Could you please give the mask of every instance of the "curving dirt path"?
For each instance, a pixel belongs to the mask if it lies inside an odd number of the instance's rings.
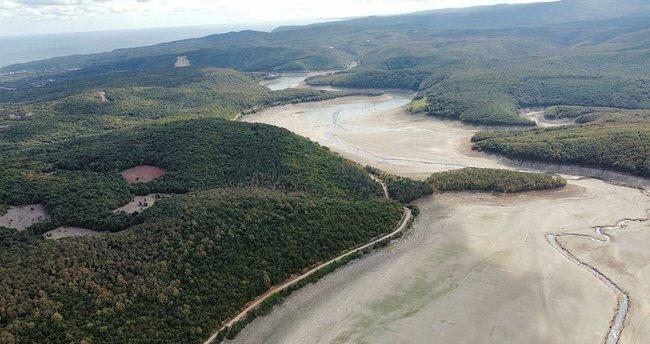
[[[246,308],[230,320],[217,331],[212,334],[203,344],[209,344],[213,342],[221,331],[232,326],[243,318],[253,310],[257,308],[265,301],[274,295],[288,288],[296,283],[309,277],[323,268],[328,266],[340,260],[357,253],[378,243],[390,240],[403,232],[407,228],[412,217],[412,213],[411,209],[404,207],[404,214],[400,222],[394,231],[361,246],[348,251],[326,262],[319,265],[300,275],[291,278],[278,286],[275,286],[252,302],[248,304]],[[381,184],[385,197],[389,198],[387,186],[376,177],[371,175],[371,178]]]

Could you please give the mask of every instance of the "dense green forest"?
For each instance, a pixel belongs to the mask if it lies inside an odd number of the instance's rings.
[[[477,168],[464,168],[462,169],[432,174],[425,182],[432,188],[434,192],[459,191],[482,191],[511,193],[538,190],[552,189],[562,187],[566,185],[566,180],[557,175],[542,173],[533,173],[523,172],[501,169]]]
[[[562,106],[553,106],[544,111],[545,118],[554,120],[565,119],[573,119],[577,124],[596,123],[629,122],[650,122],[650,109],[621,109],[601,107]]]
[[[7,343],[145,343],[154,342],[177,343],[199,343],[250,300],[276,284],[314,264],[390,230],[402,218],[401,206],[379,198],[353,200],[286,193],[264,189],[221,189],[165,198],[142,214],[143,224],[112,235],[46,242],[24,233],[0,230],[0,332]]]
[[[521,172],[503,169],[475,168],[465,168],[454,170],[434,173],[424,181],[415,180],[383,172],[367,165],[366,170],[370,173],[378,176],[386,183],[389,194],[392,198],[403,203],[408,203],[426,195],[445,192],[462,191],[493,192],[512,193],[559,188],[566,186],[566,180],[555,174]]]
[[[398,88],[419,91],[420,99],[426,99],[426,112],[431,115],[485,125],[515,125],[532,126],[533,122],[518,116],[517,109],[525,107],[563,105],[633,109],[650,109],[650,63],[647,32],[650,27],[650,5],[640,0],[564,0],[558,2],[462,9],[349,20],[295,27],[283,27],[270,32],[243,31],[166,43],[148,47],[121,49],[115,52],[58,58],[0,68],[0,83],[16,91],[2,90],[0,96],[19,98],[23,89],[46,83],[48,79],[63,80],[77,76],[90,77],[118,71],[129,72],[171,70],[176,57],[182,54],[188,57],[195,67],[228,67],[246,71],[341,69],[357,60],[356,67],[331,75],[313,77],[307,82],[320,85],[329,84],[341,87]]]
[[[650,176],[650,123],[623,123],[599,124],[518,131],[481,132],[472,137],[473,147],[477,150],[502,154],[510,158],[527,160],[575,164],[592,167],[609,169],[647,177]]]
[[[312,192],[329,197],[355,198],[382,195],[381,188],[357,166],[331,153],[308,140],[300,138],[284,129],[258,124],[248,124],[217,119],[199,119],[170,122],[124,129],[97,136],[84,137],[63,142],[27,148],[5,155],[3,165],[0,169],[0,203],[13,205],[43,203],[57,225],[81,226],[101,230],[119,230],[130,224],[130,219],[122,215],[111,214],[112,210],[128,202],[132,194],[165,193],[184,193],[188,191],[228,187],[267,187],[290,192]],[[127,185],[119,175],[121,171],[137,165],[154,165],[166,169],[167,173],[164,177],[146,184]]]
[[[52,219],[32,225],[25,233],[0,227],[0,337],[4,343],[140,342],[200,342],[251,299],[295,273],[393,229],[402,216],[402,207],[384,198],[382,189],[362,168],[305,139],[278,127],[229,121],[237,116],[270,106],[376,92],[330,92],[302,89],[273,91],[258,85],[261,75],[211,68],[185,68],[142,72],[84,73],[0,94],[0,213],[13,205],[41,203]],[[165,169],[166,175],[149,183],[126,184],[119,172],[138,165],[154,165]],[[62,225],[100,230],[104,235],[50,241],[40,238],[43,233]],[[112,212],[136,196],[151,193],[167,193],[153,208],[130,215]]]

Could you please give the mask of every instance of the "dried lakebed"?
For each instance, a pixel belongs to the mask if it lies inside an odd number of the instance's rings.
[[[561,235],[580,233],[591,236],[594,229],[626,218],[646,219],[650,203],[648,196],[639,190],[588,178],[570,177],[568,186],[561,190],[505,196],[463,193],[441,195],[417,201],[422,211],[408,235],[386,248],[362,258],[293,294],[270,314],[252,321],[232,343],[397,343],[430,343],[433,337],[440,343],[604,343],[618,324],[614,317],[621,313],[620,296],[588,269],[560,252],[546,240],[548,235],[556,234],[558,242],[580,262],[599,271],[630,297],[629,310],[619,323],[625,325],[619,343],[634,343],[650,335],[645,319],[650,298],[650,273],[647,266],[650,254],[641,241],[627,240],[627,234],[650,239],[648,221],[628,224],[635,229],[607,230],[616,240],[600,242]],[[243,119],[278,125],[310,138],[353,160],[405,176],[423,178],[432,172],[467,166],[508,168],[506,163],[495,157],[470,151],[469,137],[480,128],[418,115],[407,115],[402,107],[411,99],[407,94],[389,93],[380,97],[354,97],[272,108]]]

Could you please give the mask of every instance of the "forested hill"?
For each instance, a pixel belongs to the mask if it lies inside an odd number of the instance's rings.
[[[295,102],[312,101],[352,94],[358,92],[329,92],[305,89],[290,89],[273,92],[257,84],[260,79],[252,75],[224,69],[199,69],[191,67],[179,69],[170,69],[147,72],[114,72],[97,75],[76,75],[62,82],[54,82],[38,87],[29,87],[5,93],[0,92],[0,152],[14,150],[20,147],[75,138],[152,123],[190,117],[194,118],[201,117],[232,119],[238,114],[269,106]]]
[[[334,75],[312,78],[309,83],[351,87],[400,88],[419,91],[423,110],[431,115],[481,124],[532,125],[531,121],[519,117],[516,110],[523,107],[569,105],[626,108],[647,108],[650,73],[650,3],[638,0],[566,0],[556,2],[478,7],[465,9],[423,12],[399,16],[373,17],[305,26],[279,28],[270,33],[249,31],[216,35],[106,53],[66,57],[11,66],[0,69],[2,88],[0,94],[11,97],[17,92],[12,90],[55,82],[78,76],[100,75],[105,72],[171,70],[179,56],[185,56],[193,67],[225,67],[248,71],[291,71],[322,69],[341,69],[357,60],[359,66]]]
[[[131,72],[72,73],[65,78],[0,93],[0,215],[3,225],[13,225],[3,217],[14,211],[41,209],[48,215],[21,231],[0,226],[0,343],[201,343],[249,302],[275,285],[307,268],[393,230],[404,212],[398,203],[385,199],[380,185],[359,166],[306,139],[278,127],[232,121],[236,115],[279,104],[326,99],[359,92],[331,92],[303,89],[272,91],[257,84],[265,75],[218,68],[190,67]],[[140,168],[164,171],[156,179],[129,183],[121,172]],[[93,235],[52,240],[51,230]],[[120,210],[138,205],[132,214]]]
[[[0,73],[24,71],[31,72],[62,72],[75,68],[82,68],[88,71],[153,69],[173,66],[177,56],[187,55],[194,66],[212,66],[233,68],[243,70],[294,70],[335,68],[344,66],[353,59],[359,59],[369,52],[388,44],[417,38],[420,44],[426,42],[426,36],[447,30],[465,31],[474,29],[489,30],[523,27],[547,26],[552,24],[634,17],[642,18],[650,16],[650,7],[647,2],[639,0],[564,0],[558,2],[476,7],[464,9],[430,11],[396,16],[372,17],[295,27],[281,27],[269,33],[253,31],[233,32],[171,42],[138,48],[120,49],[107,53],[77,55],[8,66],[0,69]],[[561,27],[571,29],[572,24]]]
[[[296,273],[393,230],[402,217],[402,206],[384,198],[381,187],[359,166],[306,139],[276,127],[210,118],[164,121],[51,144],[35,144],[0,154],[0,208],[41,202],[52,218],[22,232],[0,227],[0,340],[4,343],[200,343],[250,301]],[[148,163],[166,169],[166,174],[156,181],[128,185],[120,176],[121,169]],[[151,208],[131,215],[111,212],[136,196],[152,192],[166,192]],[[96,236],[43,240],[42,232],[61,225],[88,227],[100,232]]]

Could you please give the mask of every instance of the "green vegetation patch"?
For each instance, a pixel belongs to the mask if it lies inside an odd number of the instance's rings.
[[[465,168],[457,170],[435,173],[430,176],[425,182],[431,186],[434,192],[461,191],[479,191],[513,193],[536,190],[552,189],[566,186],[566,180],[557,175],[542,173],[531,173],[500,169],[474,168]]]
[[[625,122],[650,122],[650,109],[623,109],[599,107],[565,106],[554,106],[545,110],[544,115],[546,119],[574,119],[576,123],[582,124],[589,123],[602,123]]]
[[[427,101],[425,97],[420,97],[422,98],[417,98],[411,101],[411,102],[408,107],[408,111],[411,113],[420,113],[425,112],[428,106]]]
[[[620,123],[619,124],[575,126],[517,131],[480,132],[472,138],[474,149],[489,152],[502,154],[510,158],[534,161],[575,164],[584,166],[609,169],[647,177],[650,176],[650,123],[636,123],[632,124]]]

